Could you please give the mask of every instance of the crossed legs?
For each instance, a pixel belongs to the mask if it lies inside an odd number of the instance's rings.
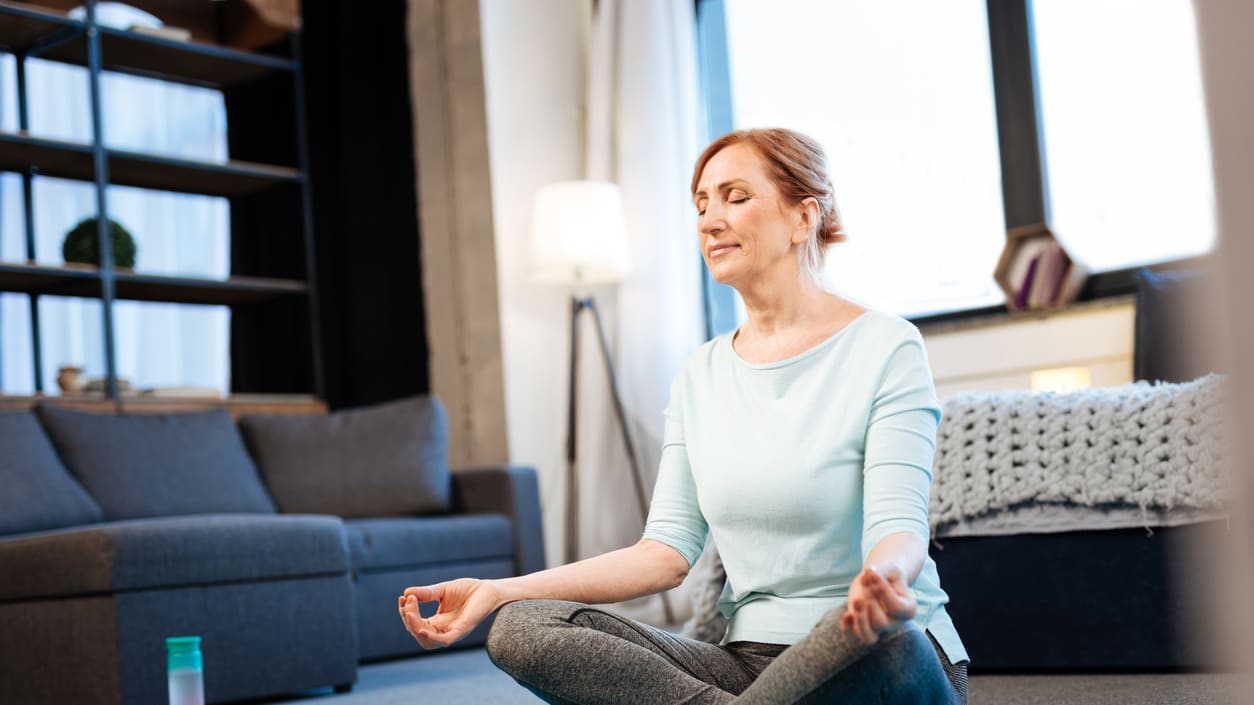
[[[873,647],[865,647],[839,630],[840,609],[833,610],[803,639],[791,647],[740,641],[723,647],[691,640],[579,603],[556,601],[527,601],[509,604],[498,613],[488,639],[488,651],[493,662],[545,701],[557,705],[652,703],[681,703],[685,705],[775,705],[873,702],[965,705],[965,665],[959,664],[961,683],[942,664],[943,656],[923,631],[912,625],[883,639]]]

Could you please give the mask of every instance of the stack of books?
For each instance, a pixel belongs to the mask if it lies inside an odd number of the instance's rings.
[[[1047,227],[1041,225],[1015,229],[1008,233],[1006,246],[994,276],[1006,295],[1008,308],[1015,310],[1055,308],[1067,304],[1077,295],[1087,274],[1085,268],[1073,260],[1061,244]]]

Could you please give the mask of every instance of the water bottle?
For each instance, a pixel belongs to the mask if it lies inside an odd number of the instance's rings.
[[[168,683],[169,705],[204,705],[203,668],[202,655],[200,649],[201,638],[197,636],[183,636],[166,638],[168,662]]]

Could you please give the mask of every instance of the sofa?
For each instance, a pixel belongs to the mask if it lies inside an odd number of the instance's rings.
[[[360,662],[422,653],[396,617],[395,598],[407,586],[466,576],[493,578],[530,572],[544,567],[537,482],[532,468],[488,467],[450,471],[446,462],[447,420],[438,400],[425,396],[335,413],[232,415],[225,407],[185,413],[90,413],[47,404],[0,414],[0,705],[67,703],[156,705],[166,703],[165,636],[201,635],[207,703],[270,697],[321,688],[350,689]],[[488,623],[463,643],[482,644]]]

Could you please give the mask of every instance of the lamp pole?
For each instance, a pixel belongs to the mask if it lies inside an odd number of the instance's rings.
[[[571,563],[579,560],[578,541],[579,517],[579,489],[577,461],[577,368],[579,349],[579,317],[584,309],[591,311],[595,326],[600,350],[607,376],[616,418],[630,467],[637,506],[642,522],[647,522],[649,500],[645,488],[640,466],[630,434],[626,415],[619,392],[614,368],[600,312],[592,297],[571,293],[571,335],[566,453],[567,469],[566,562]],[[660,596],[666,621],[673,624],[676,618],[667,597],[663,592]]]

